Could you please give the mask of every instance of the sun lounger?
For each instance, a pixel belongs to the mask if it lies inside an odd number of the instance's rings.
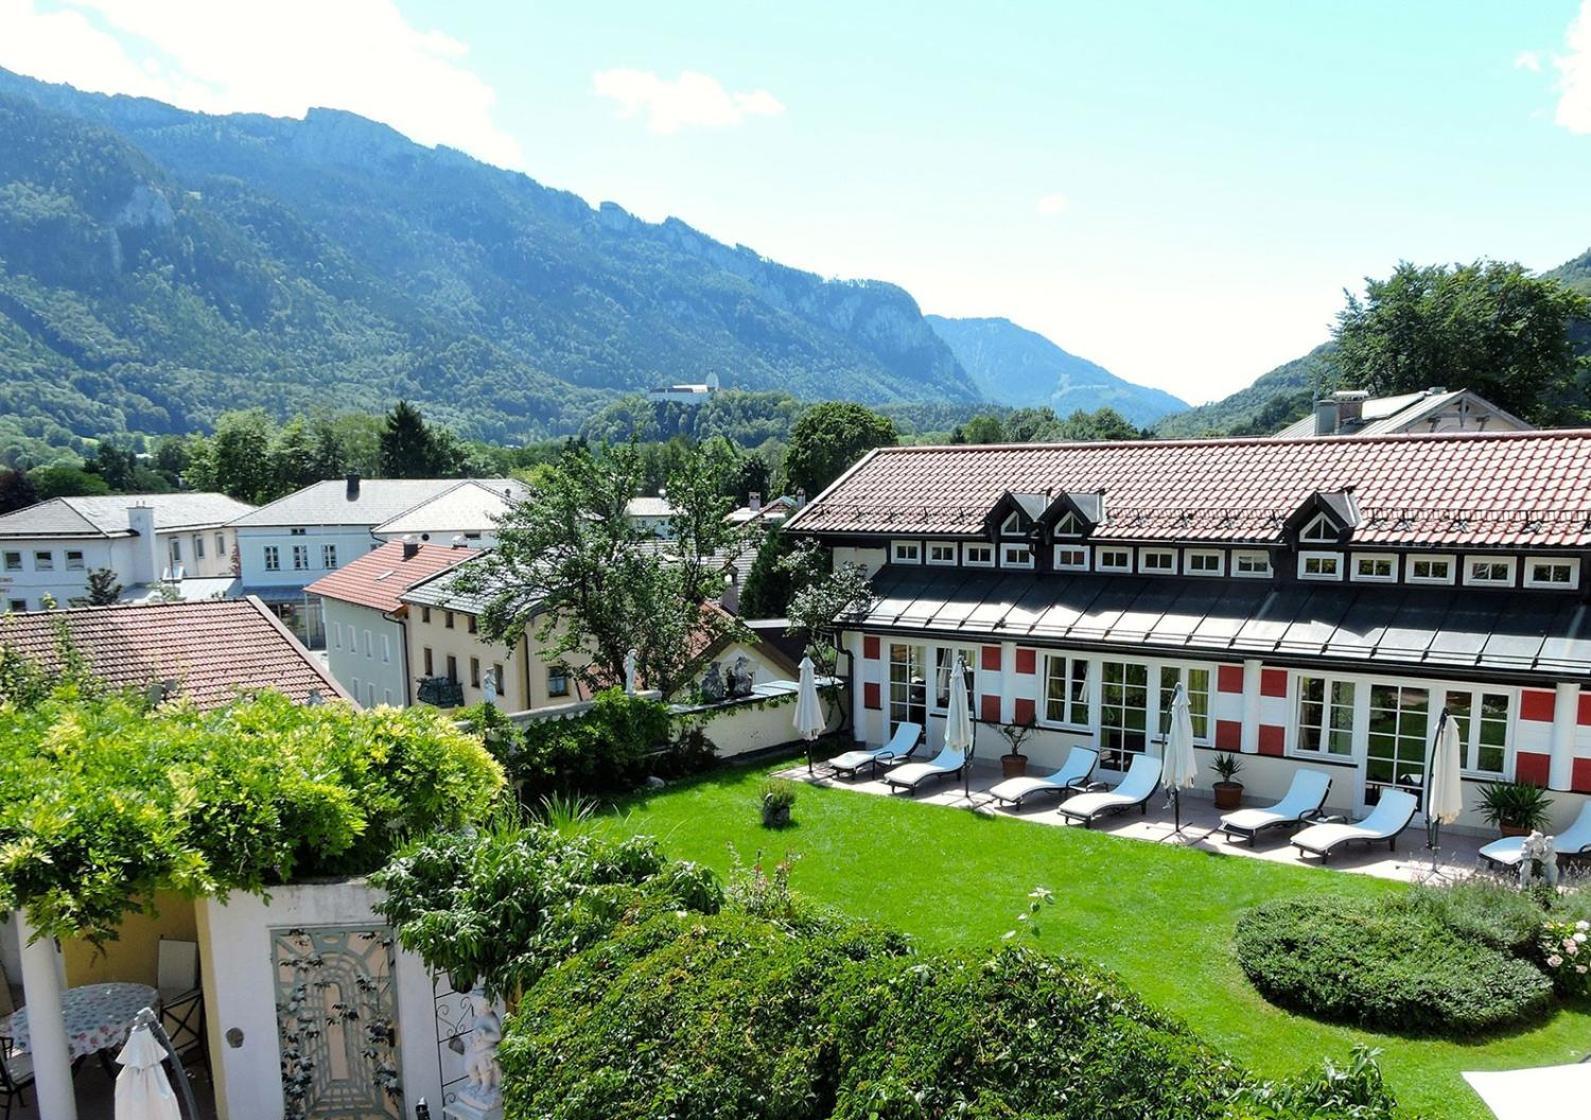
[[[916,749],[922,737],[922,726],[911,722],[904,722],[899,724],[890,740],[880,747],[856,749],[828,759],[826,764],[834,771],[849,774],[854,777],[864,768],[871,767],[876,776],[880,765],[909,757]]]
[[[897,789],[904,789],[909,793],[913,792],[925,782],[933,779],[959,775],[965,767],[965,755],[961,752],[945,748],[934,759],[925,762],[907,763],[896,767],[885,775],[884,780],[892,793]]]
[[[1123,811],[1135,806],[1146,813],[1146,804],[1158,785],[1162,766],[1161,759],[1144,754],[1138,754],[1134,758],[1125,777],[1113,790],[1079,794],[1062,803],[1057,809],[1067,821],[1081,821],[1086,828],[1098,817],[1104,814]]]
[[[1325,823],[1312,825],[1294,836],[1291,843],[1302,852],[1317,854],[1325,862],[1336,847],[1353,842],[1373,843],[1387,840],[1390,850],[1396,850],[1396,838],[1410,825],[1419,803],[1413,794],[1401,789],[1388,789],[1383,791],[1377,804],[1370,814],[1361,821],[1352,823]]]
[[[1591,802],[1587,802],[1571,826],[1554,837],[1557,854],[1560,858],[1581,855],[1591,855]],[[1497,867],[1517,867],[1522,860],[1525,837],[1505,837],[1483,846],[1479,851],[1481,859]]]
[[[1247,840],[1252,846],[1258,833],[1269,829],[1297,827],[1320,815],[1332,783],[1331,777],[1323,771],[1305,768],[1297,771],[1287,792],[1282,799],[1270,807],[1245,809],[1223,815],[1218,829],[1237,840]]]
[[[1098,751],[1085,747],[1073,747],[1060,768],[1045,776],[1027,776],[1005,780],[991,788],[990,793],[996,800],[1018,807],[1023,799],[1040,793],[1055,793],[1063,796],[1077,792],[1086,783],[1098,760]]]

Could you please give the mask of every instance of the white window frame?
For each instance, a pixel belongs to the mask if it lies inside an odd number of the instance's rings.
[[[1509,556],[1465,555],[1463,561],[1463,583],[1467,586],[1496,587],[1513,587],[1517,582],[1517,558]],[[1471,568],[1472,563],[1503,564],[1507,573],[1506,579],[1498,580],[1474,578]]]
[[[1236,578],[1269,579],[1274,575],[1274,568],[1269,551],[1254,549],[1233,550],[1230,562],[1232,575]],[[1245,560],[1262,560],[1264,565],[1263,571],[1244,571],[1242,565]]]
[[[1133,549],[1123,546],[1096,546],[1094,553],[1095,570],[1099,572],[1106,572],[1116,574],[1131,574],[1133,570]],[[1106,555],[1119,555],[1125,557],[1126,564],[1121,566],[1105,564]]]
[[[53,551],[45,550],[34,550],[34,570],[40,572],[51,572],[55,571],[54,555]]]
[[[1339,540],[1340,532],[1324,512],[1315,515],[1300,531],[1298,539],[1302,542],[1313,543],[1335,543]],[[1320,530],[1324,526],[1324,533]]]
[[[1368,733],[1368,700],[1369,680],[1360,676],[1319,671],[1300,671],[1291,673],[1289,682],[1290,716],[1286,731],[1288,756],[1303,759],[1362,764],[1362,744]],[[1324,749],[1311,749],[1301,747],[1302,681],[1305,677],[1323,680],[1321,742],[1328,743],[1335,726],[1332,722],[1333,709],[1332,692],[1334,685],[1342,684],[1352,686],[1353,700],[1348,706],[1350,722],[1346,729],[1349,739],[1349,752],[1344,754]]]
[[[206,559],[206,552],[203,534],[195,534],[193,540],[195,551],[195,560],[198,561]]]
[[[72,571],[80,571],[85,570],[85,558],[84,553],[80,550],[67,550],[65,553],[65,570]]]
[[[1041,726],[1076,731],[1087,731],[1091,729],[1094,715],[1093,698],[1096,671],[1091,658],[1059,652],[1044,652],[1042,659],[1036,720]],[[1048,689],[1052,662],[1061,662],[1063,680],[1070,684],[1074,667],[1078,664],[1085,666],[1083,680],[1084,690],[1081,699],[1073,700],[1069,688],[1062,701],[1065,719],[1057,720],[1050,718]],[[1073,719],[1079,706],[1083,711],[1084,718],[1080,720]]]
[[[275,545],[264,545],[262,551],[262,558],[264,570],[270,572],[280,571],[280,560],[279,547]]]
[[[890,547],[890,563],[895,564],[908,564],[917,565],[922,563],[923,553],[922,542],[909,540],[893,540]]]
[[[1057,536],[1081,538],[1085,535],[1082,522],[1074,512],[1068,511],[1057,523],[1052,532],[1052,536]]]
[[[1057,544],[1053,545],[1052,559],[1054,571],[1088,571],[1090,566],[1090,550],[1088,546],[1074,543]],[[1076,563],[1063,562],[1061,558],[1063,552],[1071,552],[1080,554],[1080,562]]]
[[[1010,542],[1001,544],[999,561],[1001,568],[1027,570],[1035,568],[1035,557],[1031,544]],[[1010,555],[1014,550],[1026,553],[1026,560],[1013,560]]]
[[[1021,514],[1013,509],[1001,523],[999,532],[1001,536],[1022,536],[1026,535],[1021,526]]]
[[[1399,578],[1399,559],[1397,553],[1377,552],[1359,552],[1349,554],[1350,571],[1349,577],[1352,581],[1376,583],[1397,583]],[[1391,570],[1388,575],[1362,574],[1359,570],[1360,560],[1372,561],[1389,561]]]
[[[218,558],[224,558],[226,554],[226,536],[224,532],[219,532],[215,534],[215,543],[216,553]]]
[[[1453,554],[1432,554],[1410,554],[1405,558],[1404,569],[1404,582],[1414,585],[1452,586],[1456,581],[1458,558]],[[1446,577],[1436,576],[1422,576],[1415,574],[1415,565],[1420,563],[1446,563],[1448,571]]]
[[[955,566],[958,561],[958,547],[954,542],[936,541],[931,541],[926,544],[925,561],[928,565],[939,566]],[[935,559],[934,554],[935,549],[948,549],[949,557],[944,559]]]
[[[1174,575],[1178,574],[1178,555],[1176,549],[1164,548],[1140,547],[1137,553],[1137,570],[1141,574]],[[1169,567],[1151,567],[1145,562],[1151,557],[1167,557],[1171,560]]]
[[[1526,556],[1524,563],[1524,587],[1531,588],[1561,590],[1577,590],[1580,582],[1580,562],[1577,558],[1544,556]],[[1560,582],[1549,580],[1537,580],[1533,570],[1537,564],[1562,565],[1568,567],[1569,577],[1568,582]]]
[[[1339,582],[1343,580],[1343,563],[1346,558],[1342,552],[1312,550],[1299,552],[1297,570],[1299,579],[1317,582]],[[1333,560],[1337,569],[1332,574],[1306,572],[1309,560]]]
[[[1183,552],[1182,565],[1183,573],[1190,576],[1203,577],[1219,577],[1225,575],[1226,559],[1224,551],[1220,550],[1188,549]],[[1192,566],[1194,558],[1214,558],[1216,562],[1215,569],[1197,569]]]
[[[338,566],[337,547],[336,543],[323,543],[321,547],[322,555],[322,568],[329,570],[335,570]]]
[[[297,571],[310,571],[308,545],[295,544],[291,546],[292,570]]]
[[[962,564],[967,567],[994,568],[996,555],[994,545],[978,542],[970,542],[962,545]],[[975,549],[986,549],[988,553],[988,559],[972,559],[971,552]]]

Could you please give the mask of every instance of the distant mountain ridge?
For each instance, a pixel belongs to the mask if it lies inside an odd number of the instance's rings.
[[[1188,409],[1188,403],[1169,393],[1126,381],[1095,363],[1070,353],[1044,336],[1002,318],[948,318],[929,314],[926,321],[947,344],[985,398],[997,403],[1017,407],[1050,406],[1062,417],[1080,409],[1089,412],[1109,406],[1135,425],[1147,427],[1163,417]]]
[[[980,390],[903,289],[884,282],[827,280],[711,239],[676,219],[647,224],[611,202],[595,209],[577,197],[443,148],[425,149],[378,123],[341,111],[312,110],[303,121],[249,114],[206,116],[145,99],[88,94],[0,70],[0,415],[38,435],[182,432],[208,425],[223,410],[257,405],[277,414],[321,408],[377,409],[404,395],[467,434],[496,440],[571,430],[608,400],[658,384],[715,373],[736,389],[782,389],[813,400],[839,395],[869,403],[977,403]]]

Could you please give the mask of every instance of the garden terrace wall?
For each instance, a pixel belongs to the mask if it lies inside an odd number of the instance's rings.
[[[670,709],[677,723],[701,722],[704,733],[713,744],[720,758],[730,758],[765,751],[799,742],[794,723],[797,683],[789,681],[755,685],[752,696],[703,705],[675,705]],[[844,723],[844,687],[835,681],[820,685],[820,695],[828,721],[826,733],[836,732]]]

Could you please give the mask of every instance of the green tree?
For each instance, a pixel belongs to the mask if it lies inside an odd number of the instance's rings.
[[[135,491],[135,474],[138,468],[137,456],[131,449],[121,448],[107,441],[102,441],[96,451],[96,458],[86,465],[86,469],[102,477],[111,491],[125,493]]]
[[[1588,300],[1555,281],[1532,276],[1518,263],[1482,260],[1466,265],[1420,267],[1402,261],[1387,280],[1367,279],[1364,297],[1345,292],[1346,305],[1337,318],[1333,361],[1341,384],[1382,394],[1413,392],[1436,386],[1471,389],[1501,407],[1535,423],[1553,420],[1551,399],[1573,383],[1578,367],[1570,333],[1574,320],[1588,315]]]
[[[807,410],[793,426],[787,448],[784,468],[790,491],[801,489],[814,496],[829,485],[868,451],[878,447],[893,445],[898,442],[898,433],[893,421],[861,405],[849,402],[823,402]]]
[[[87,573],[87,593],[82,601],[85,606],[109,606],[118,602],[123,588],[114,570],[106,568],[95,568]]]
[[[853,612],[866,612],[874,601],[870,577],[863,566],[853,563],[833,565],[831,553],[809,540],[803,540],[783,562],[792,574],[796,586],[786,614],[790,625],[787,633],[805,639],[807,655],[811,656],[820,675],[833,675],[838,663],[839,618]]]
[[[27,476],[40,501],[57,497],[105,495],[110,493],[110,487],[103,478],[80,467],[62,464],[33,468]]]
[[[1053,439],[1065,441],[1110,441],[1142,438],[1145,434],[1112,409],[1104,406],[1093,413],[1077,410],[1060,422],[1058,434]]]
[[[0,514],[12,512],[34,504],[39,500],[37,488],[27,474],[18,469],[0,469]]]
[[[780,618],[785,616],[791,599],[798,587],[797,576],[785,562],[795,548],[794,538],[775,525],[763,533],[739,599],[739,614],[746,619]]]
[[[973,416],[953,430],[949,441],[954,444],[987,444],[1004,442],[1006,438],[1004,424],[999,416],[991,413],[984,413]]]
[[[260,503],[278,496],[276,473],[271,451],[275,432],[274,424],[262,408],[224,413],[218,420],[215,434],[210,443],[214,464],[213,483],[216,489],[240,501]]]
[[[387,415],[380,437],[380,474],[390,478],[421,478],[434,477],[436,450],[435,439],[420,410],[406,401],[400,400]]]

